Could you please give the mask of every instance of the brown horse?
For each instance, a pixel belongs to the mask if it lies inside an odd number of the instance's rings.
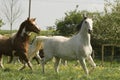
[[[29,61],[27,56],[28,48],[29,39],[31,32],[39,33],[40,31],[40,30],[36,24],[35,23],[35,19],[33,18],[29,19],[29,18],[23,22],[22,23],[20,26],[19,30],[18,31],[15,36],[13,36],[10,38],[4,39],[0,39],[0,65],[3,69],[2,60],[2,54],[9,53],[13,54],[14,51],[14,55],[17,55],[20,59],[21,60],[23,61],[24,65],[20,70],[22,70],[25,66],[26,62],[27,64],[30,68],[31,70],[32,68],[32,67]]]
[[[0,67],[4,68],[2,64],[2,54],[9,56],[12,56],[12,50],[13,52],[11,40],[9,37],[5,37],[1,35],[0,38]]]

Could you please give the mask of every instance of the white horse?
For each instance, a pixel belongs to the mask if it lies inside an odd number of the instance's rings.
[[[56,72],[58,72],[58,68],[59,62],[60,59],[67,60],[79,60],[79,63],[80,61],[82,67],[87,75],[89,74],[89,72],[87,68],[85,60],[87,59],[90,64],[92,65],[93,69],[97,66],[96,65],[93,60],[91,56],[92,51],[92,47],[90,42],[91,38],[90,40],[90,34],[93,28],[93,22],[91,18],[84,18],[81,23],[82,24],[77,27],[81,28],[77,34],[70,38],[67,38],[62,36],[58,36],[48,37],[38,36],[39,40],[42,41],[43,45],[44,57],[42,60],[42,69],[44,74],[44,67],[45,63],[54,57],[55,57],[55,62],[54,67]]]

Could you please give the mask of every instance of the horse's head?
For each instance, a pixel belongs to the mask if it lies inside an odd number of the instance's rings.
[[[32,19],[29,18],[23,22],[20,27],[19,32],[21,35],[26,34],[30,35],[28,34],[31,32],[39,33],[40,31],[39,27],[37,26],[35,22],[35,18],[30,18]]]
[[[87,33],[91,33],[93,29],[92,30],[93,26],[93,22],[91,18],[85,17],[83,19],[77,27],[77,31],[78,29],[80,31],[82,27],[87,28],[85,29],[89,32]]]
[[[30,18],[32,19],[28,18],[25,22],[26,22],[26,27],[25,25],[26,31],[31,32],[39,33],[40,31],[40,29],[37,25],[35,21],[37,19],[33,18]]]
[[[88,31],[88,33],[90,33],[91,34],[93,30],[93,22],[91,18],[86,18],[84,22],[84,24],[86,27]]]

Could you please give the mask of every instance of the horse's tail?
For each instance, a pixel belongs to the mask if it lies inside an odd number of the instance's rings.
[[[46,36],[37,36],[36,39],[37,45],[36,45],[38,49],[36,50],[41,49],[43,48],[43,44],[46,39],[48,39],[48,37]]]
[[[43,49],[43,46],[44,40],[48,37],[44,36],[38,36],[35,38],[34,39],[31,45],[32,47],[29,48],[30,52],[29,53],[29,58],[30,60],[36,55],[39,50]],[[32,52],[31,50],[32,48]]]

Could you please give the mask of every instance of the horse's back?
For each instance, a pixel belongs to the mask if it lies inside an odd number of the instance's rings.
[[[10,42],[10,38],[6,36],[0,35],[0,45],[2,48],[4,44],[5,45],[9,44]],[[8,44],[6,44],[6,43],[7,43]]]
[[[12,46],[11,39],[9,37],[3,36],[0,35],[0,53],[4,54],[5,55],[11,55],[12,50]]]
[[[82,54],[87,55],[85,54],[81,52],[83,50],[83,46],[82,48],[80,41],[79,42],[79,38],[76,38],[79,36],[75,36],[71,38],[69,38],[62,36],[54,36],[48,39],[44,42],[44,47],[43,47],[45,54],[45,56],[48,55],[56,56],[62,58],[66,59],[67,60],[72,60],[76,59],[76,56],[80,55],[84,55]]]
[[[60,41],[64,41],[69,39],[69,38],[62,36],[53,36],[52,39]]]
[[[51,46],[55,46],[56,47],[60,45],[60,44],[65,42],[65,41],[69,40],[69,38],[61,36],[54,36],[47,38],[47,39],[44,44],[47,46],[47,45],[51,44]]]
[[[49,56],[47,55],[56,56],[61,58],[68,59],[69,57],[70,60],[75,59],[76,56],[74,50],[71,48],[72,44],[68,41],[71,39],[63,36],[54,36],[50,38],[44,42],[44,47],[43,47],[45,55],[46,57],[46,55]]]

